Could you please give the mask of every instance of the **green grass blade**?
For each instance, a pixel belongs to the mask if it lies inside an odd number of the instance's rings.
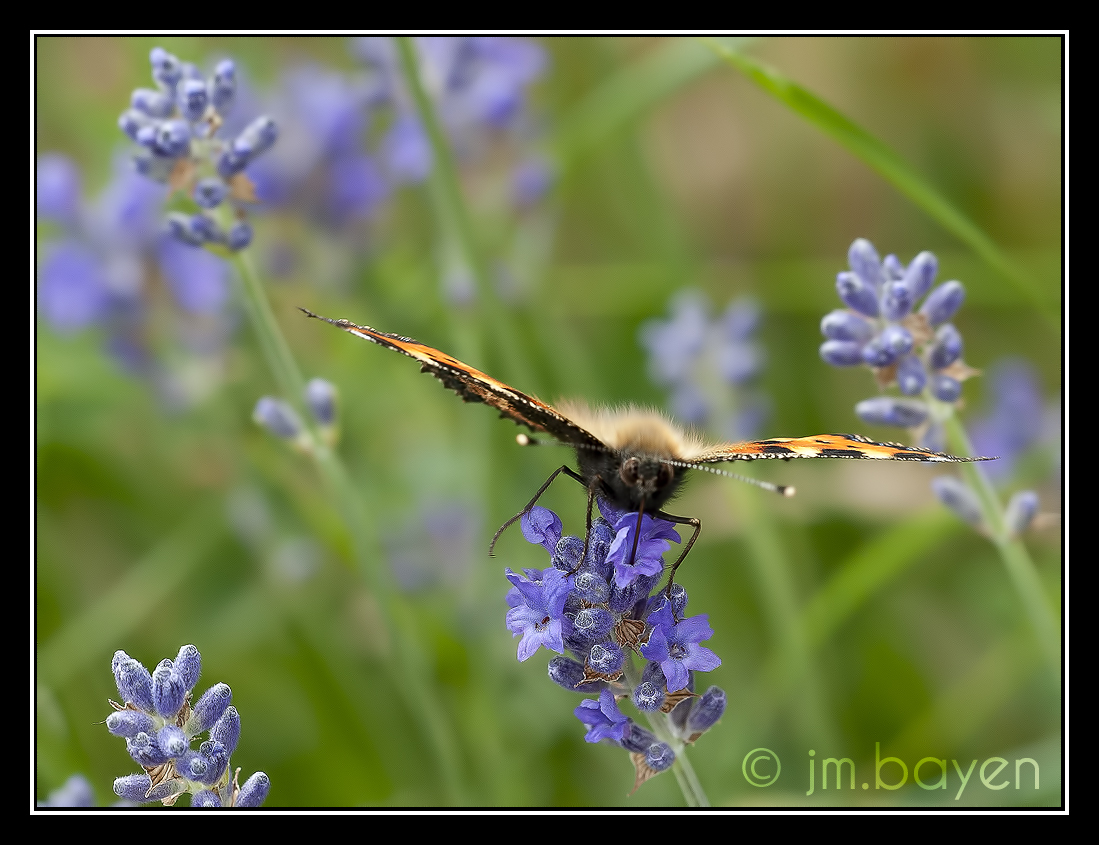
[[[802,623],[806,645],[811,649],[819,648],[868,598],[894,580],[923,555],[952,534],[960,530],[960,523],[943,508],[935,508],[917,515],[885,532],[856,551],[806,605],[802,615]]]
[[[891,148],[812,93],[772,68],[740,52],[732,45],[710,38],[702,38],[702,42],[727,63],[743,73],[758,86],[837,141],[897,188],[930,216],[971,248],[998,272],[1054,326],[1060,324],[1060,302],[1049,300],[1032,278],[1019,269],[990,237],[933,186],[910,164]]]

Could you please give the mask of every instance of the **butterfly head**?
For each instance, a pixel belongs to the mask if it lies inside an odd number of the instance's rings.
[[[645,511],[651,513],[658,510],[674,495],[685,472],[683,468],[677,467],[658,456],[609,450],[605,451],[578,450],[581,473],[590,484],[598,484],[605,495],[619,507],[626,510],[638,511],[644,502]]]

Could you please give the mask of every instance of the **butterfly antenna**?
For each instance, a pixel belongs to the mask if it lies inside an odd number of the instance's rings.
[[[703,464],[670,460],[665,462],[674,466],[698,470],[727,477],[753,485],[763,489],[789,498],[796,494],[796,488],[790,485],[779,485],[769,482],[732,473]]]

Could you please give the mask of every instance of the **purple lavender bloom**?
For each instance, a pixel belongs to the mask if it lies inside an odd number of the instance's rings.
[[[1026,452],[1042,443],[1055,441],[1059,432],[1059,411],[1056,406],[1047,407],[1043,399],[1036,371],[1029,363],[1016,359],[1009,359],[995,363],[990,369],[989,380],[990,408],[969,425],[970,437],[977,454],[998,456],[1000,460],[983,465],[990,478],[997,482],[1005,482],[1012,476],[1019,460]]]
[[[574,714],[588,728],[585,738],[585,742],[596,743],[606,738],[618,744],[628,736],[631,722],[618,708],[613,694],[608,690],[603,690],[598,700],[586,699],[574,710]]]
[[[767,406],[765,398],[748,388],[763,366],[764,355],[753,337],[760,322],[760,307],[749,298],[732,301],[721,316],[711,320],[709,305],[705,297],[694,291],[682,291],[670,303],[671,316],[665,320],[651,320],[642,325],[638,339],[648,352],[650,376],[656,383],[671,390],[670,405],[677,418],[689,423],[713,427],[729,439],[740,440],[753,435],[766,416]],[[716,390],[715,385],[727,385],[731,390]]]
[[[709,649],[698,644],[713,636],[713,630],[709,627],[707,614],[676,621],[670,603],[664,603],[658,610],[649,615],[648,622],[654,626],[648,642],[641,646],[641,653],[647,659],[659,664],[667,681],[668,692],[673,692],[686,688],[689,680],[689,670],[700,671],[711,671],[721,664],[720,659]]]
[[[562,522],[556,514],[549,510],[540,506],[535,506],[521,517],[520,524],[523,535],[529,543],[542,545],[552,555],[555,551],[558,543],[561,538],[562,528]]]
[[[79,243],[68,241],[50,247],[40,269],[38,293],[38,309],[58,332],[70,333],[83,329],[97,322],[105,316],[110,306],[110,295],[102,268],[94,253]]]
[[[613,564],[615,585],[620,589],[627,587],[641,576],[659,575],[663,570],[662,556],[670,547],[669,541],[680,543],[680,538],[672,523],[643,514],[641,518],[640,536],[637,537],[638,514],[629,513],[622,516],[614,525],[615,537],[608,552],[607,560]],[[636,537],[636,553],[632,553]]]
[[[110,715],[106,721],[109,732],[126,738],[127,751],[148,773],[115,779],[115,793],[127,799],[142,802],[160,800],[171,805],[180,794],[188,792],[197,798],[195,806],[234,806],[235,787],[225,774],[240,736],[240,716],[230,705],[231,692],[226,684],[216,684],[199,698],[182,727],[177,722],[187,711],[186,696],[198,680],[202,658],[195,646],[186,644],[179,651],[175,660],[163,659],[152,674],[122,651],[115,652],[111,665],[120,693],[129,706]],[[249,803],[241,804],[242,788],[236,797],[238,806],[258,806],[268,789],[258,782],[251,787]],[[192,742],[208,730],[210,739],[201,742],[197,751],[191,747]],[[172,766],[158,768],[171,761]]]
[[[650,595],[660,582],[661,553],[670,547],[660,532],[673,530],[671,524],[644,516],[638,554],[655,565],[654,575],[636,574],[624,588],[608,583],[610,555],[619,555],[615,545],[632,544],[632,529],[638,514],[622,512],[601,498],[596,501],[604,518],[593,520],[587,559],[571,576],[555,566],[525,570],[525,579],[508,569],[507,622],[514,635],[524,634],[517,657],[524,661],[542,643],[562,654],[549,662],[549,678],[568,691],[599,693],[599,700],[587,699],[573,712],[588,728],[587,741],[611,740],[630,752],[646,755],[654,748],[647,775],[663,770],[675,759],[671,747],[621,713],[615,698],[629,698],[640,711],[667,713],[669,733],[685,742],[698,738],[684,731],[693,698],[670,707],[667,694],[683,688],[693,690],[693,672],[715,669],[721,661],[699,642],[712,636],[705,615],[676,622],[688,601],[682,585],[672,584],[670,602],[663,591]],[[542,546],[563,566],[576,564],[584,548],[579,537],[561,536],[561,521],[549,510],[535,507],[523,528],[529,542]],[[639,676],[628,664],[638,649],[649,661]],[[724,708],[724,699],[711,708],[714,723]],[[622,530],[612,541],[612,522]]]
[[[80,210],[81,188],[80,172],[76,166],[68,157],[57,154],[45,154],[38,157],[36,168],[36,212],[38,217],[52,220],[65,224],[74,222]]]
[[[82,774],[74,774],[61,786],[49,793],[46,800],[37,802],[37,806],[41,807],[66,808],[85,808],[95,806],[95,797],[91,785]]]
[[[262,806],[269,792],[271,784],[267,775],[263,772],[256,772],[242,785],[236,797],[236,801],[234,806],[242,808],[252,808]]]
[[[964,290],[959,282],[951,281],[932,289],[939,262],[931,252],[921,252],[905,267],[894,254],[881,261],[871,242],[858,238],[849,249],[850,270],[839,273],[837,290],[850,311],[833,311],[822,320],[821,329],[826,339],[819,349],[822,360],[833,366],[853,366],[863,363],[874,369],[880,384],[895,383],[906,399],[882,396],[859,403],[855,411],[866,422],[918,429],[919,438],[923,446],[934,448],[941,433],[941,411],[931,414],[937,403],[954,404],[960,400],[962,381],[975,373],[962,362],[962,338],[954,327],[946,323],[964,300]],[[916,313],[917,302],[926,296],[923,304]],[[929,329],[938,326],[933,336]]]
[[[522,596],[522,603],[514,606],[508,611],[506,621],[508,629],[516,636],[522,635],[517,654],[520,661],[528,660],[541,645],[559,653],[565,651],[562,636],[563,611],[569,588],[566,576],[558,570],[552,567],[543,571],[541,580],[526,580],[509,569],[504,571],[507,577]]]

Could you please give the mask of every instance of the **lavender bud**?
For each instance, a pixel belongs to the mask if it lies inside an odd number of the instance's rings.
[[[548,666],[548,675],[552,681],[567,690],[572,691],[578,691],[579,686],[584,677],[584,666],[572,659],[562,656],[552,658]],[[588,685],[584,685],[583,692],[587,693],[590,689]],[[590,685],[594,689],[596,685]]]
[[[612,614],[604,608],[584,608],[578,612],[574,620],[575,634],[588,642],[597,640],[608,634],[614,626],[615,620]]]
[[[151,768],[165,763],[169,758],[161,749],[153,736],[145,732],[140,732],[133,737],[126,740],[127,751],[134,760],[144,767]]]
[[[584,569],[577,573],[574,582],[573,593],[580,599],[594,605],[602,604],[606,602],[610,592],[610,587],[607,581],[598,574],[590,570]]]
[[[173,725],[169,725],[162,728],[157,734],[157,743],[162,753],[169,757],[178,758],[190,750],[189,743],[182,729]]]
[[[837,309],[826,315],[821,322],[821,333],[830,340],[853,341],[860,343],[866,343],[875,333],[873,324],[859,315],[847,310]]]
[[[216,778],[209,779],[210,769],[210,763],[202,753],[189,749],[175,761],[175,766],[180,775],[184,778],[202,783],[212,783]]]
[[[1011,497],[1005,512],[1004,521],[1008,532],[1012,535],[1022,534],[1030,525],[1037,513],[1039,502],[1037,494],[1033,491],[1026,490],[1018,492]]]
[[[210,729],[224,714],[232,699],[232,692],[228,685],[219,683],[206,691],[193,706],[192,712],[185,727],[188,734],[193,736]]]
[[[274,120],[268,116],[260,116],[250,123],[232,143],[232,151],[238,155],[244,156],[247,161],[251,161],[271,147],[278,137],[278,127]]]
[[[186,784],[179,779],[172,779],[162,782],[150,792],[151,780],[148,774],[133,774],[127,776],[116,778],[113,785],[114,792],[121,798],[137,802],[148,802],[162,800],[179,794],[186,789]]]
[[[883,271],[886,281],[898,281],[904,278],[905,271],[904,267],[895,254],[889,254],[883,259],[882,264]]]
[[[687,719],[686,726],[691,735],[702,733],[712,727],[722,716],[726,708],[727,701],[725,692],[717,686],[711,686],[694,704]]]
[[[645,712],[652,712],[659,709],[664,702],[665,695],[663,690],[651,682],[642,682],[634,689],[633,696],[633,701],[638,710]]]
[[[926,419],[928,414],[927,406],[921,401],[909,399],[901,399],[885,396],[879,396],[859,402],[856,406],[856,413],[861,419],[869,424],[887,425],[908,428],[920,426]]]
[[[601,674],[610,675],[620,670],[625,660],[625,653],[613,640],[593,645],[588,655],[588,664],[592,670]]]
[[[926,385],[927,377],[923,364],[917,356],[910,354],[900,359],[897,366],[896,377],[898,387],[902,394],[909,396],[919,395]]]
[[[629,729],[625,736],[620,742],[621,747],[628,751],[640,753],[646,753],[649,747],[657,742],[656,738],[652,733],[636,724],[631,720],[629,723]]]
[[[963,350],[963,341],[961,335],[952,324],[947,323],[940,326],[936,332],[935,341],[930,354],[930,364],[936,369],[942,369],[948,366],[961,357]]]
[[[153,67],[153,76],[156,81],[169,90],[173,90],[183,74],[183,67],[178,58],[159,47],[151,49],[150,60]]]
[[[276,436],[283,439],[295,439],[303,432],[303,426],[296,412],[286,403],[280,400],[265,396],[258,401],[253,412],[253,421],[262,426]]]
[[[882,315],[889,320],[900,320],[911,311],[915,301],[906,285],[901,281],[886,282],[882,289],[881,301],[880,305]]]
[[[227,239],[227,244],[230,249],[234,251],[239,251],[247,247],[251,242],[253,238],[253,230],[251,225],[245,221],[239,221],[234,224],[229,233]]]
[[[185,120],[194,123],[202,119],[208,104],[208,95],[205,83],[195,79],[189,79],[184,81],[182,85],[177,86],[177,93],[180,112]]]
[[[173,664],[183,679],[186,690],[191,691],[199,679],[201,668],[201,657],[197,648],[191,644],[181,647]]]
[[[266,798],[270,789],[270,782],[268,776],[262,772],[256,772],[242,785],[234,806],[245,808],[258,807],[262,805]]]
[[[819,352],[821,359],[831,366],[854,366],[863,364],[863,345],[855,341],[827,340],[821,346]]]
[[[155,727],[152,717],[140,711],[126,709],[111,713],[107,718],[106,725],[109,732],[113,735],[127,738],[131,738],[141,732],[150,733],[154,731]]]
[[[137,661],[128,657],[119,661],[114,674],[118,690],[123,702],[128,704],[132,704],[140,710],[149,713],[154,712],[151,675],[145,667]]]
[[[146,89],[135,89],[131,95],[131,107],[153,118],[166,118],[171,115],[173,107],[172,99],[161,91]]]
[[[204,209],[213,209],[222,203],[228,193],[228,187],[224,181],[215,177],[209,177],[198,181],[195,187],[193,196],[197,204]]]
[[[681,619],[688,601],[688,596],[684,587],[678,583],[673,583],[670,592],[670,596],[673,613],[677,619]]]
[[[573,572],[579,568],[584,550],[584,541],[575,536],[569,535],[559,538],[552,558],[554,567],[565,572]]]
[[[949,281],[934,289],[927,297],[920,309],[920,313],[924,315],[933,327],[949,320],[963,304],[965,297],[964,287],[957,281]]]
[[[184,703],[186,690],[183,680],[170,661],[166,659],[159,664],[152,674],[152,694],[155,711],[162,717],[166,719],[174,718]]]
[[[193,795],[190,806],[193,808],[220,808],[222,805],[219,796],[214,792],[210,790],[203,790]]]
[[[212,91],[212,101],[215,108],[219,113],[224,115],[231,106],[236,88],[235,65],[232,60],[222,60],[216,67],[211,85]]]
[[[877,317],[879,313],[878,300],[875,288],[864,281],[854,273],[844,271],[837,275],[836,286],[838,295],[847,306],[866,316]]]
[[[337,390],[333,384],[321,378],[314,378],[307,384],[304,398],[307,406],[319,424],[326,427],[334,426],[336,414]]]
[[[229,751],[222,742],[214,740],[210,740],[200,744],[200,752],[207,762],[207,769],[204,778],[200,778],[200,782],[213,783],[219,780],[227,767],[230,755]]]
[[[232,706],[228,706],[222,715],[212,727],[210,733],[210,740],[220,742],[226,750],[227,755],[231,755],[235,750],[241,733],[241,722],[238,711]]]
[[[169,212],[165,219],[165,225],[169,234],[181,242],[190,246],[202,246],[202,240],[200,236],[196,235],[192,229],[192,218],[180,212]]]
[[[973,526],[979,526],[984,522],[979,501],[975,493],[966,485],[954,476],[938,476],[932,480],[931,485],[933,491],[937,498],[964,521]]]
[[[932,252],[924,251],[917,255],[909,265],[904,274],[904,283],[909,292],[912,302],[916,302],[924,296],[931,287],[938,269],[938,262],[936,257]]]
[[[657,772],[661,772],[667,769],[674,763],[675,755],[668,743],[659,742],[651,745],[646,751],[646,764],[652,769]]]
[[[190,148],[191,129],[186,122],[179,120],[167,120],[158,124],[155,129],[155,147],[157,151],[166,156],[177,158],[187,154]],[[141,133],[139,132],[138,142],[141,143]]]
[[[961,394],[962,388],[961,383],[957,380],[949,376],[939,373],[932,375],[931,382],[931,393],[938,399],[943,402],[952,403],[957,401]]]
[[[867,285],[876,292],[881,286],[884,281],[884,275],[879,257],[871,242],[862,238],[854,240],[849,249],[848,258],[850,269]]]

